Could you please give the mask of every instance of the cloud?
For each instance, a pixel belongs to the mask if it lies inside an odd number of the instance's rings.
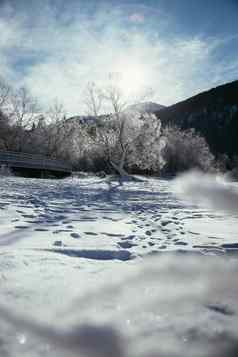
[[[3,11],[0,20],[1,37],[0,42],[0,69],[3,76],[15,85],[26,85],[39,100],[42,106],[46,107],[56,98],[63,103],[69,114],[84,113],[83,92],[87,82],[94,81],[103,84],[108,78],[109,73],[121,72],[128,77],[125,86],[130,79],[138,82],[137,97],[144,88],[152,88],[155,94],[153,99],[159,103],[167,105],[183,99],[219,83],[232,76],[227,69],[232,68],[232,75],[238,74],[238,69],[233,59],[224,64],[216,64],[214,57],[214,51],[225,44],[221,40],[214,38],[206,38],[174,34],[173,38],[160,35],[162,31],[161,26],[153,16],[153,9],[145,8],[133,12],[131,8],[115,7],[99,7],[88,13],[80,2],[76,2],[78,7],[65,11],[52,7],[49,2],[46,6],[23,9],[23,11]],[[150,18],[149,23],[145,22],[144,13]],[[129,88],[124,88],[127,95]],[[131,87],[137,88],[137,83]],[[130,75],[130,68],[134,70]],[[140,26],[134,25],[140,22]]]
[[[145,18],[143,14],[138,13],[134,13],[129,16],[129,21],[133,23],[143,23],[145,22]]]

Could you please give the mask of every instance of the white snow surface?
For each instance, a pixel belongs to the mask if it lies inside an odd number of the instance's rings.
[[[0,356],[65,356],[120,357],[139,356],[143,357],[166,356],[237,356],[238,348],[238,289],[237,278],[238,218],[232,201],[232,212],[223,212],[219,201],[219,212],[214,205],[210,208],[200,207],[175,195],[173,182],[154,178],[130,181],[121,186],[115,181],[89,176],[81,179],[47,180],[0,177],[0,282],[1,286],[0,305]],[[184,180],[187,190],[194,189],[194,181],[189,177],[188,181]],[[230,184],[231,192],[237,192],[237,184]],[[213,194],[217,194],[219,187],[215,187]]]

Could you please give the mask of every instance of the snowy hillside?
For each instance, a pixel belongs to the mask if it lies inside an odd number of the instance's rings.
[[[154,113],[166,107],[164,106],[156,103],[150,102],[141,102],[143,103],[139,103],[128,106],[123,112],[128,113],[138,113],[142,114],[149,113]],[[91,116],[76,115],[67,119],[68,122],[84,124],[94,124],[97,120],[97,118],[103,119],[104,117],[108,118],[108,114],[104,114],[106,115],[101,115],[97,117]]]
[[[147,113],[154,113],[159,111],[160,110],[165,108],[165,106],[152,102],[141,102],[143,103],[139,103],[132,105],[128,106],[125,111],[128,112],[138,112],[142,114]]]

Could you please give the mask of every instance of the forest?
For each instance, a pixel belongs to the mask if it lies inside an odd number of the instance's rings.
[[[26,88],[13,89],[2,79],[0,85],[0,150],[36,154],[51,158],[63,160],[71,164],[74,171],[114,173],[121,175],[138,174],[161,176],[175,175],[190,169],[199,169],[206,172],[224,172],[229,169],[235,177],[237,170],[237,156],[230,160],[228,156],[211,151],[209,146],[204,136],[192,127],[183,128],[176,123],[160,121],[160,113],[137,111],[128,106],[118,88],[113,85],[103,88],[98,87],[95,83],[89,83],[85,89],[85,95],[83,99],[87,114],[83,116],[68,117],[63,105],[56,100],[47,110],[42,110],[36,100]],[[104,113],[107,107],[107,114]]]

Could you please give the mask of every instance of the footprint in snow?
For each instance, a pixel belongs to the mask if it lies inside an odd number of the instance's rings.
[[[65,229],[61,229],[53,231],[53,234],[57,234],[65,232],[71,232],[71,230]]]
[[[162,245],[157,248],[161,249],[166,249],[168,247],[166,245]]]
[[[49,229],[41,228],[35,228],[34,231],[38,231],[40,232],[43,231],[41,232],[48,231],[49,231]]]
[[[22,217],[27,218],[32,218],[32,219],[36,217],[35,215],[27,214],[22,214]]]
[[[70,236],[75,239],[81,238],[79,237],[81,236],[77,233],[71,233]]]
[[[59,246],[57,247],[63,246],[63,245],[62,241],[58,240],[54,242],[53,245],[54,246]]]
[[[188,245],[188,243],[181,241],[177,241],[177,243],[176,241],[174,245],[178,245],[176,246],[180,245],[178,246],[184,246]]]
[[[148,236],[151,236],[152,235],[151,231],[147,231],[144,233]]]
[[[161,225],[164,226],[168,225],[168,224],[172,223],[172,222],[168,220],[166,221],[161,221]]]
[[[124,242],[118,242],[118,244],[121,248],[125,249],[129,249],[133,247],[133,246],[137,246],[138,245],[127,241],[122,241]]]
[[[170,233],[171,231],[171,230],[167,228],[163,228],[162,226],[161,231],[165,233]]]
[[[131,235],[127,236],[121,239],[126,240],[133,240],[135,237],[135,235]]]
[[[26,229],[30,227],[28,226],[16,226],[13,228],[20,229]]]

